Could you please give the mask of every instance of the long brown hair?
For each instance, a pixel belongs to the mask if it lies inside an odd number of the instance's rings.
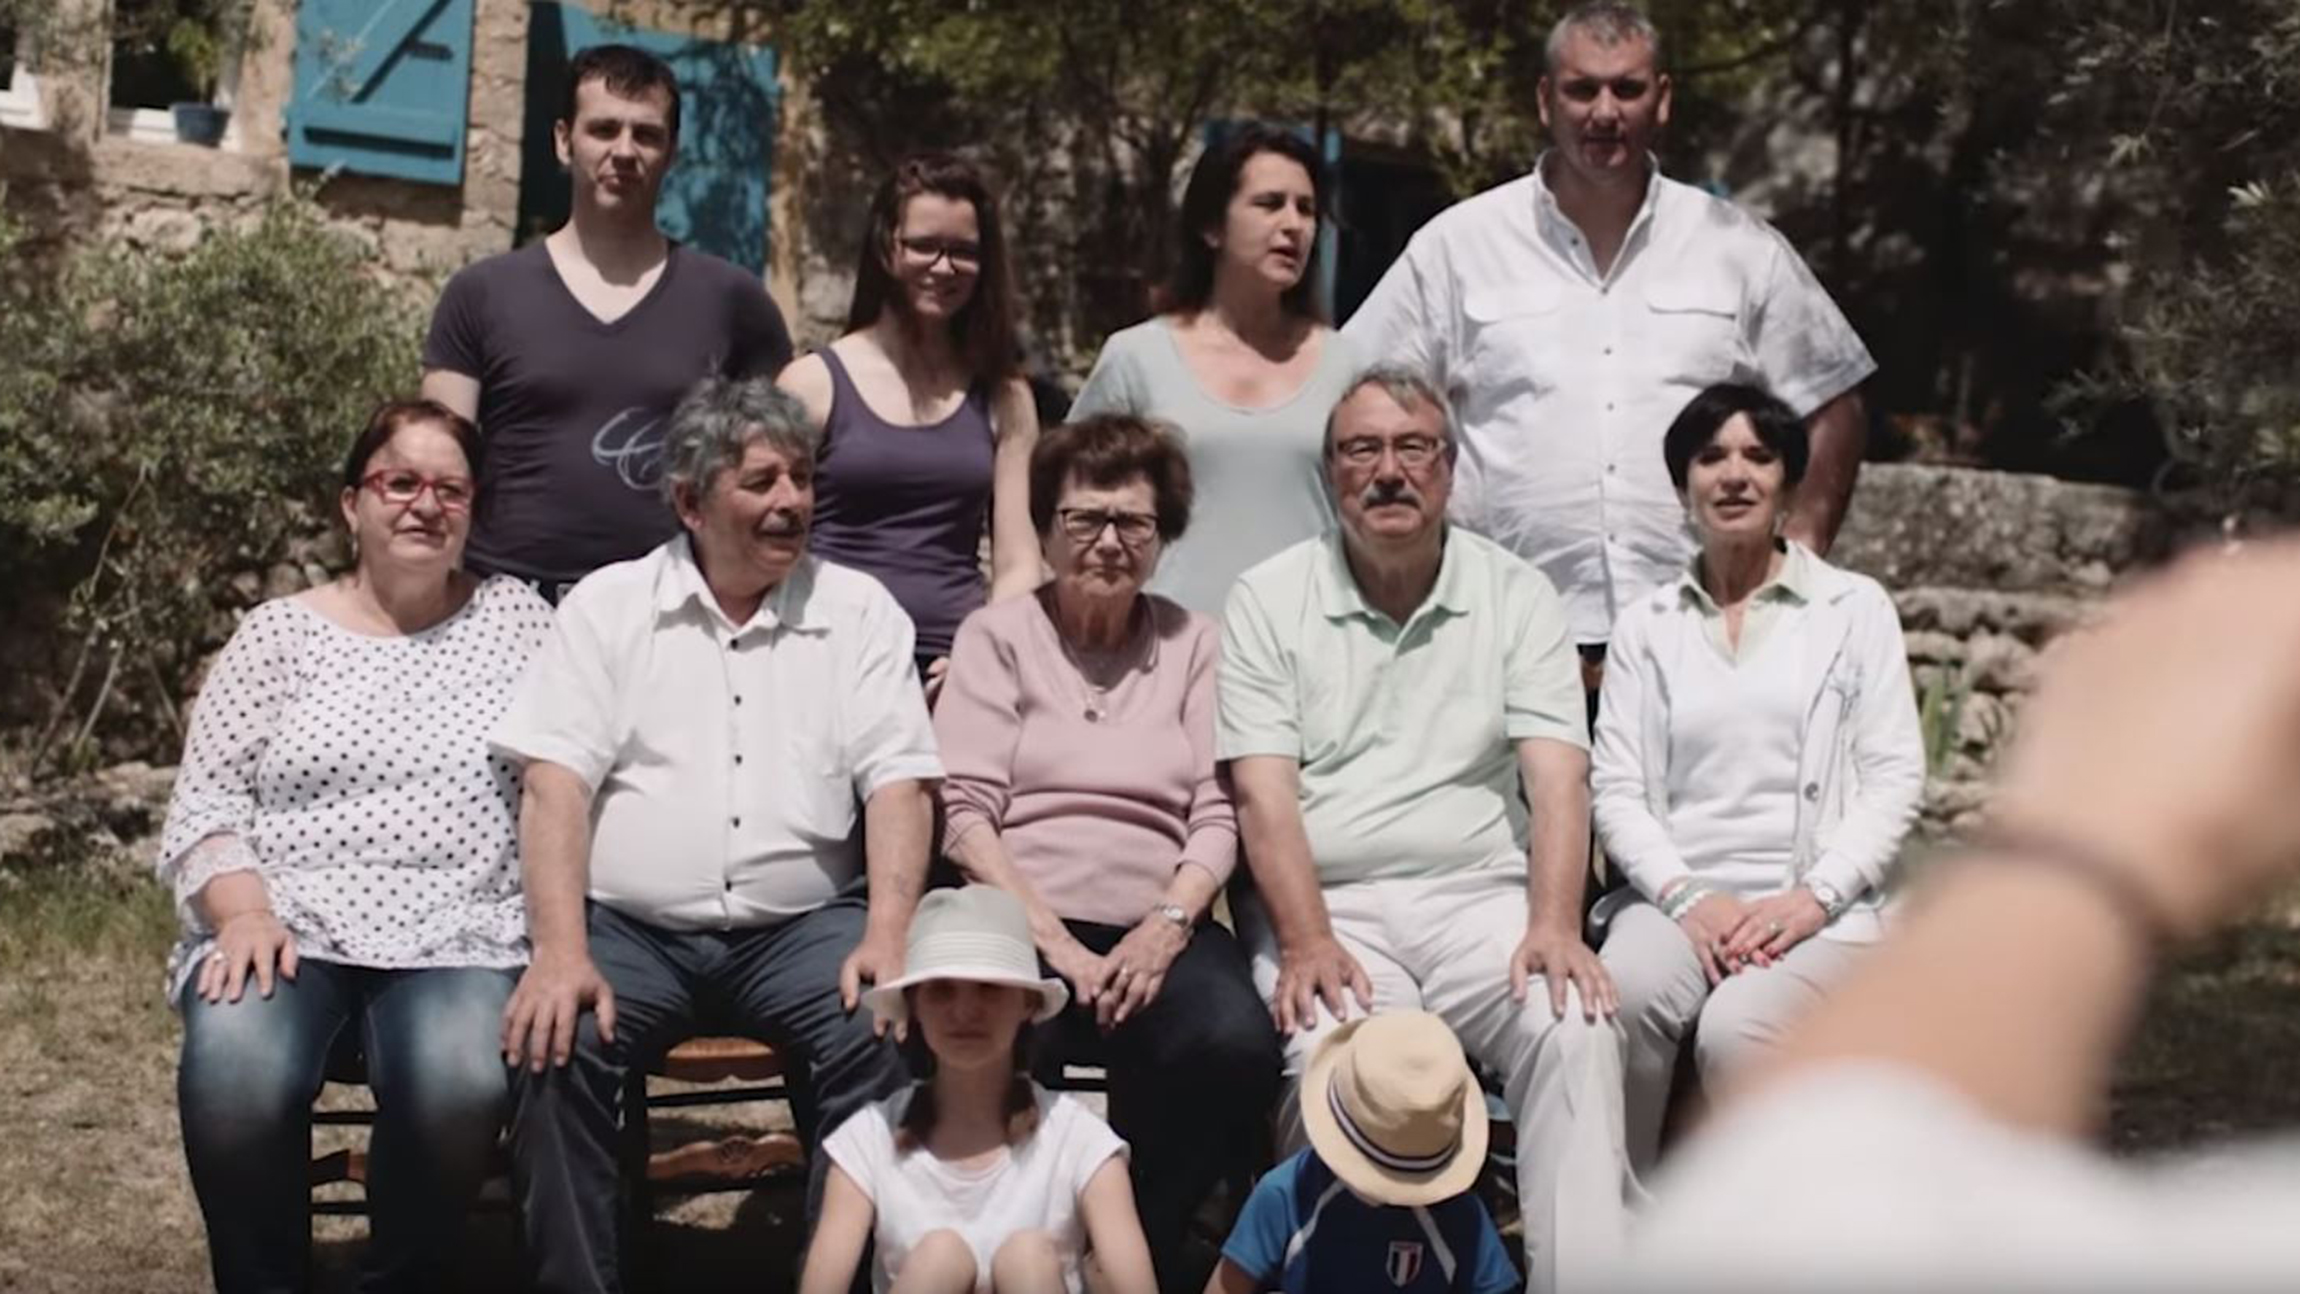
[[[914,1001],[911,1013],[912,1024],[899,1048],[915,1079],[906,1105],[896,1127],[894,1139],[898,1155],[925,1148],[937,1124],[939,1113],[932,1080],[937,1062],[918,1022]],[[1006,1144],[1011,1147],[1020,1145],[1036,1132],[1040,1116],[1031,1078],[1035,1026],[1026,1019],[1017,1030],[1012,1053],[1012,1073],[1003,1105]],[[905,990],[906,998],[915,994],[915,988]]]
[[[1020,369],[1014,294],[998,205],[981,173],[969,162],[950,153],[932,152],[906,157],[874,194],[859,256],[847,327],[850,332],[868,327],[889,309],[904,315],[909,305],[892,271],[896,235],[908,200],[926,193],[972,204],[977,218],[981,258],[973,293],[951,322],[954,345],[976,382],[1004,381]]]

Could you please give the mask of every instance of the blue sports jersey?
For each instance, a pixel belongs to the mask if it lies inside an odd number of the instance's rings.
[[[1274,1168],[1257,1183],[1222,1254],[1258,1282],[1260,1288],[1287,1294],[1515,1294],[1523,1285],[1486,1210],[1473,1193],[1465,1193],[1426,1207],[1375,1206],[1352,1194],[1310,1149],[1303,1150]]]

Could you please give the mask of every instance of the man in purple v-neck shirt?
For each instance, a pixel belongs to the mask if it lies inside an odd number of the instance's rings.
[[[435,311],[424,349],[423,394],[476,421],[486,439],[481,493],[464,562],[474,571],[522,577],[555,603],[565,588],[601,566],[641,556],[678,531],[677,521],[657,494],[663,422],[682,395],[703,376],[772,376],[790,359],[791,343],[782,316],[756,276],[729,262],[668,240],[655,226],[656,201],[676,150],[680,97],[674,74],[660,59],[628,46],[602,45],[580,52],[570,66],[568,100],[554,128],[555,150],[573,178],[571,219],[542,241],[474,263],[450,278]]]

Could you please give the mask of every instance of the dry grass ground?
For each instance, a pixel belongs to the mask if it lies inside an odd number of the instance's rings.
[[[158,976],[174,923],[165,898],[138,875],[97,872],[70,878],[0,874],[0,1291],[190,1291],[206,1287],[205,1242],[181,1158],[172,1096],[178,1023],[160,999]],[[2290,1080],[2300,1049],[2300,933],[2287,918],[2247,926],[2187,956],[2164,981],[2118,1085],[2113,1143],[2121,1150],[2191,1147],[2229,1135],[2300,1124],[2300,1085]],[[685,1201],[666,1210],[654,1231],[653,1284],[690,1291],[786,1289],[799,1237],[795,1189]],[[505,1214],[479,1217],[473,1228],[467,1289],[516,1289],[518,1264]],[[365,1224],[352,1219],[322,1219],[317,1248],[324,1290],[348,1290]],[[353,1099],[331,1088],[329,1102]],[[666,1135],[680,1126],[659,1118]]]

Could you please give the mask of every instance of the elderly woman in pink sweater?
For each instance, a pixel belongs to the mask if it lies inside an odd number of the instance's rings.
[[[1007,889],[1023,900],[1042,959],[1072,987],[1072,1005],[1040,1035],[1041,1072],[1069,1063],[1101,1063],[1109,1073],[1111,1123],[1132,1145],[1132,1175],[1161,1288],[1197,1288],[1206,1273],[1185,1269],[1183,1238],[1190,1215],[1242,1149],[1256,1146],[1281,1077],[1279,1044],[1239,946],[1206,912],[1236,863],[1234,808],[1216,775],[1213,742],[1218,625],[1144,589],[1164,547],[1185,531],[1193,494],[1187,454],[1172,434],[1136,417],[1107,414],[1048,431],[1035,448],[1029,473],[1032,514],[1053,579],[1038,591],[975,611],[960,627],[934,724],[946,767],[944,849],[969,879]]]

